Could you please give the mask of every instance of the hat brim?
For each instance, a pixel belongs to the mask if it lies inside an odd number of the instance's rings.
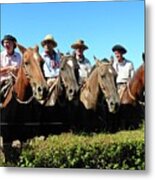
[[[70,46],[72,47],[70,48],[76,49],[80,48],[84,50],[88,49],[88,47],[86,45],[74,44]]]
[[[55,41],[51,40],[43,40],[41,43],[42,46],[44,46],[46,42],[51,42],[52,43],[54,48],[57,47],[57,43]]]
[[[118,51],[122,53],[123,54],[127,53],[127,50],[125,48],[119,47],[116,47],[112,48],[112,50],[113,52]]]

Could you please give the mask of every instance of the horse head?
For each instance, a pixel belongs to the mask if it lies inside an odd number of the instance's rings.
[[[120,102],[119,95],[118,96],[115,80],[117,75],[116,72],[112,66],[112,63],[108,62],[107,59],[103,61],[101,61],[95,58],[97,71],[98,71],[98,80],[99,86],[102,92],[103,93],[108,106],[109,111],[113,113],[114,113],[118,110]]]
[[[45,98],[47,94],[47,90],[48,90],[46,82],[43,76],[42,70],[41,67],[42,63],[43,65],[43,60],[39,53],[39,49],[38,46],[37,46],[33,48],[26,48],[19,44],[17,45],[19,49],[22,54],[22,69],[24,73],[23,74],[25,75],[25,79],[26,79],[29,84],[30,82],[30,84],[32,88],[33,95],[37,100],[41,100]]]
[[[78,84],[78,80],[79,76],[78,71],[78,64],[75,58],[71,55],[63,55],[61,58],[60,72],[59,77],[65,89],[66,95],[69,101],[73,100],[77,95],[79,89]]]

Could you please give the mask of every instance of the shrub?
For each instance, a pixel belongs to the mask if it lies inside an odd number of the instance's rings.
[[[18,166],[23,167],[41,167],[64,168],[86,168],[109,169],[130,169],[141,170],[145,169],[145,153],[144,134],[144,130],[138,130],[136,131],[123,131],[113,135],[109,134],[101,134],[81,135],[77,135],[70,133],[64,133],[60,135],[56,135],[50,136],[46,139],[36,137],[31,140],[25,144],[23,148],[22,153],[20,157],[20,161],[18,162]]]

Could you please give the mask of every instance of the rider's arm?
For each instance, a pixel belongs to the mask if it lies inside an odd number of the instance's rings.
[[[11,72],[15,72],[19,69],[15,66],[7,66],[5,67],[0,67],[0,73],[1,75],[4,74]]]

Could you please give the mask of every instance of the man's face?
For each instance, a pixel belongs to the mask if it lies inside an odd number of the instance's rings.
[[[9,40],[4,40],[3,45],[8,54],[12,54],[14,50],[14,42]]]
[[[44,44],[44,49],[46,53],[48,53],[52,52],[54,47],[52,42],[50,41],[46,41]]]
[[[121,62],[123,60],[123,56],[121,52],[120,51],[116,51],[114,52],[116,59],[117,57],[118,62]]]
[[[78,48],[78,50],[77,48],[75,52],[76,54],[76,55],[80,57],[83,56],[83,50],[84,52],[83,48]]]

